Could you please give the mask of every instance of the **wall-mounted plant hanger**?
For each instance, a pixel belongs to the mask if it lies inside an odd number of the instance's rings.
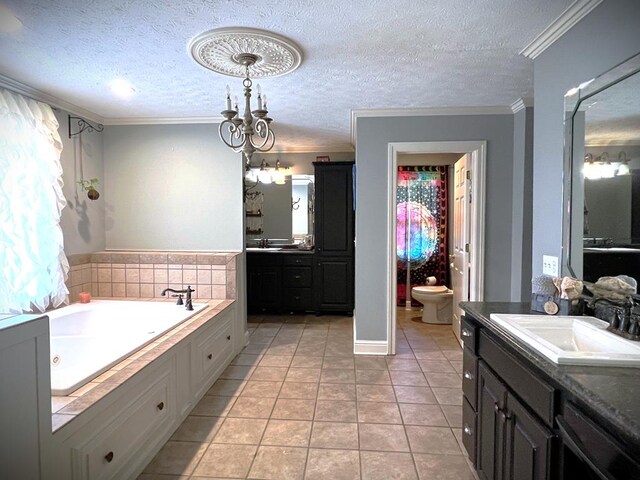
[[[102,132],[104,129],[104,125],[100,124],[93,125],[92,123],[80,117],[68,115],[68,126],[69,138],[71,138],[82,133],[86,131],[89,133],[96,132]],[[77,124],[78,131],[72,132],[72,123]]]

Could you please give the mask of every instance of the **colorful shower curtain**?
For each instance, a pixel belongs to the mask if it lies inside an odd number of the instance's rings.
[[[448,285],[449,281],[447,238],[447,207],[448,197],[447,166],[398,166],[397,186],[397,306],[406,306],[407,289],[417,285],[426,285],[428,276],[436,277],[438,285]],[[421,305],[415,300],[411,303],[415,306]],[[407,275],[409,275],[409,285],[407,285]]]

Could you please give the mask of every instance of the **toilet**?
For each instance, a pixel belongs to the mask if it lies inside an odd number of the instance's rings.
[[[453,291],[444,286],[416,286],[411,289],[411,294],[413,298],[423,304],[423,309],[422,322],[430,324],[452,324],[452,303]]]

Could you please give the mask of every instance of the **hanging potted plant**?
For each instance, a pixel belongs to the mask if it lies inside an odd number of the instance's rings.
[[[81,180],[77,182],[80,186],[82,190],[87,192],[87,195],[90,200],[97,200],[101,194],[96,190],[95,186],[99,183],[97,178],[93,178],[89,180]]]

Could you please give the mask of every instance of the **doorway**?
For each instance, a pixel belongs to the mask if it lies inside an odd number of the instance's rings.
[[[387,260],[389,311],[387,312],[388,326],[388,354],[395,354],[396,340],[397,271],[396,267],[397,245],[396,229],[398,157],[404,154],[458,154],[466,159],[466,167],[465,180],[468,186],[465,197],[468,202],[464,229],[468,234],[468,238],[463,239],[465,255],[460,255],[454,265],[464,276],[456,280],[468,288],[461,288],[454,305],[454,322],[452,326],[457,337],[460,341],[459,323],[460,312],[456,301],[482,301],[484,291],[484,226],[486,141],[455,141],[453,142],[423,142],[389,143],[388,176],[389,180],[388,191],[389,212],[387,232],[388,247]]]

